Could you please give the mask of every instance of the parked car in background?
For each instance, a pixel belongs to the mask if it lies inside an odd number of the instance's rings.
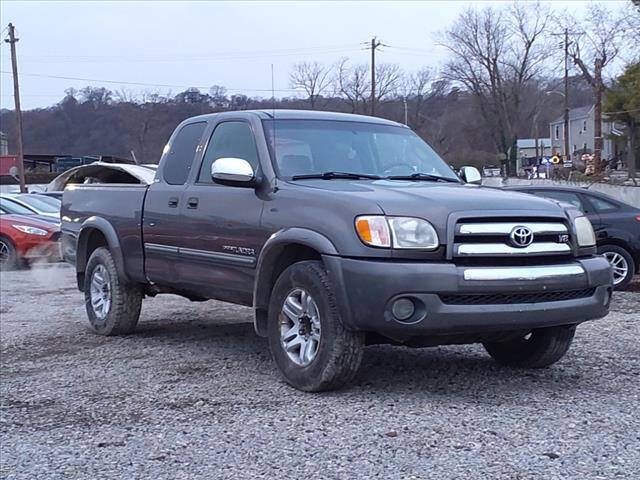
[[[505,187],[509,190],[514,190],[556,200],[570,204],[582,210],[591,222],[596,233],[598,252],[606,257],[613,267],[614,283],[615,288],[623,288],[630,282],[635,273],[640,272],[640,209],[617,200],[605,194],[578,187],[550,186],[537,186],[523,186]]]
[[[51,261],[60,259],[59,239],[60,235],[60,230],[58,225],[29,216],[9,214],[0,211],[0,269],[5,270],[15,269],[37,260]]]
[[[50,217],[56,219],[59,223],[60,215],[61,202],[53,198],[47,197],[37,194],[30,194],[6,194],[2,195],[2,198],[7,201],[16,203],[34,212],[39,215]]]
[[[0,195],[0,213],[20,215],[31,217],[30,218],[48,222],[53,224],[60,225],[60,219],[49,215],[40,215],[30,208],[5,197],[4,195]]]

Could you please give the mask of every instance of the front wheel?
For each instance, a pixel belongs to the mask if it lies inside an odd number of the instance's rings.
[[[289,266],[278,278],[273,289],[269,308],[268,323],[268,336],[272,355],[285,381],[297,389],[305,391],[324,391],[340,388],[352,380],[357,372],[362,358],[364,347],[364,334],[350,329],[342,323],[331,283],[321,261],[304,261]]]
[[[491,357],[499,363],[506,366],[525,368],[542,368],[553,364],[561,359],[569,349],[575,333],[575,326],[562,326],[537,329],[521,337],[502,342],[493,342],[483,343],[484,347]]]
[[[141,288],[137,285],[123,283],[119,277],[114,260],[108,248],[100,247],[93,252],[87,264],[84,285],[85,305],[90,325],[96,333],[107,336],[127,334],[133,332],[138,322],[143,294]]]

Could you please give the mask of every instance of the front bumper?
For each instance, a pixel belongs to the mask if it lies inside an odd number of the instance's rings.
[[[353,328],[380,333],[398,339],[429,335],[477,334],[575,324],[608,315],[612,284],[611,266],[603,257],[597,256],[575,260],[559,265],[523,267],[494,267],[458,266],[452,263],[440,263],[385,261],[351,259],[334,256],[325,256],[324,261],[333,283],[343,319]],[[416,307],[414,315],[404,322],[396,319],[391,311],[392,302],[402,297],[410,298]],[[465,304],[447,301],[453,297],[471,298],[467,294],[475,297],[481,303]],[[562,292],[581,291],[580,298],[571,298]],[[490,297],[491,301],[483,305],[482,299]]]

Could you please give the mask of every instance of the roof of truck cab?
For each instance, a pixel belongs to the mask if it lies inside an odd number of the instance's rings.
[[[405,125],[389,120],[382,118],[353,114],[325,111],[303,110],[276,109],[272,110],[255,110],[233,111],[201,115],[190,119],[211,120],[219,116],[232,116],[256,115],[265,120],[274,118],[278,119],[307,120],[323,120],[336,121],[363,122],[384,125],[407,127]]]

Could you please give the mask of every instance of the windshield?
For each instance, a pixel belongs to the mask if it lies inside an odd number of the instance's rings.
[[[36,210],[40,212],[49,213],[58,213],[60,209],[60,206],[55,206],[45,201],[43,201],[39,198],[33,195],[19,195],[17,198],[22,202],[30,206]]]
[[[264,120],[263,124],[276,170],[279,176],[289,179],[298,175],[320,174],[327,172],[342,172],[383,177],[408,176],[419,173],[442,177],[458,181],[455,174],[430,146],[409,129],[397,126],[358,122],[315,120]],[[275,124],[275,154],[274,151],[274,122]]]
[[[29,209],[11,200],[4,198],[0,198],[0,205],[2,209],[9,213],[14,214],[28,215],[32,215],[36,212]]]

